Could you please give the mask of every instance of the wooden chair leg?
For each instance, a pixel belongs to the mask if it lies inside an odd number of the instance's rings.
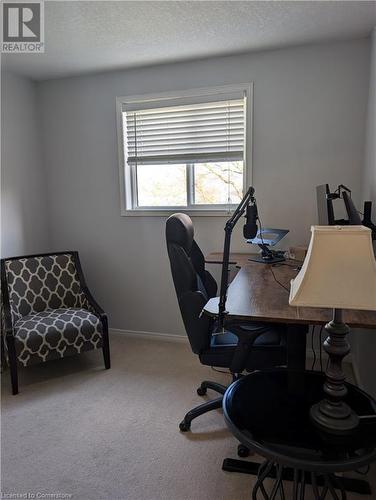
[[[104,360],[105,367],[106,369],[110,369],[111,367],[110,352],[109,339],[108,330],[105,328],[103,333],[102,340],[103,343],[102,348]]]
[[[17,359],[14,342],[14,338],[8,338],[7,336],[7,345],[9,361],[9,365],[11,378],[12,394],[14,395],[18,394],[19,390],[18,389],[18,376],[17,363]]]

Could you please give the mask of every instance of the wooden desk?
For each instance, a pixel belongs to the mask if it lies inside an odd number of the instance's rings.
[[[229,265],[235,265],[241,267],[249,263],[249,259],[252,255],[256,255],[258,254],[235,253],[231,253],[230,258]],[[205,262],[209,264],[222,264],[223,254],[222,252],[214,252],[209,254],[209,255],[205,257]]]
[[[242,267],[229,287],[226,308],[229,312],[228,317],[234,319],[243,319],[267,322],[314,325],[322,325],[331,320],[332,314],[331,309],[308,308],[295,307],[288,305],[289,291],[282,287],[276,280],[289,289],[291,280],[297,275],[296,265],[300,264],[295,261],[287,261],[285,266],[277,264],[273,266],[249,261],[250,254],[230,254],[231,263]],[[343,315],[347,324],[353,327],[366,328],[376,328],[376,311],[346,310]],[[206,305],[203,311],[212,316],[218,315],[218,298],[212,298]],[[206,259],[206,263],[222,263],[222,253],[211,253]]]

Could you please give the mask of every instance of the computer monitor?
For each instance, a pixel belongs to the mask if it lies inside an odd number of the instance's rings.
[[[364,201],[364,210],[363,221],[360,213],[357,209],[351,197],[351,191],[346,186],[340,185],[334,193],[331,193],[328,183],[316,187],[318,213],[319,225],[364,225],[372,230],[372,239],[376,241],[376,225],[371,221],[372,201]]]
[[[334,225],[335,223],[334,211],[333,207],[333,203],[332,199],[329,199],[330,189],[328,184],[324,184],[316,187],[317,203],[318,215],[318,219],[319,225]]]
[[[362,221],[359,213],[355,206],[353,201],[349,194],[345,191],[342,194],[348,218],[348,224],[353,225],[362,225]]]
[[[370,201],[365,201],[364,203],[364,207],[363,212],[364,212],[362,224],[372,230],[372,239],[376,241],[376,225],[372,221],[372,202]]]

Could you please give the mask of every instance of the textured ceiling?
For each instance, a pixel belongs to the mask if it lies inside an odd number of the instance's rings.
[[[55,1],[47,0],[45,4],[45,54],[23,54],[2,55],[4,67],[39,80],[83,73],[177,61],[316,42],[367,36],[376,23],[376,2],[356,1],[164,1]]]

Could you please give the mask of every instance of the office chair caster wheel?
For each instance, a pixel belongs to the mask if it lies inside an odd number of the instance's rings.
[[[239,457],[244,458],[248,457],[250,454],[250,450],[245,446],[239,443],[237,453]]]
[[[206,388],[202,388],[201,386],[197,389],[197,393],[199,396],[203,396],[207,394],[207,390]]]
[[[191,426],[190,422],[187,422],[183,420],[179,425],[179,428],[181,432],[186,432],[190,430],[190,426]]]

